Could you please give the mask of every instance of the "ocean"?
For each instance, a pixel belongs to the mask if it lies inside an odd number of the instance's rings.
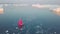
[[[55,13],[51,12],[52,11],[47,8],[41,8],[43,9],[39,8],[35,8],[30,6],[23,7],[17,6],[18,7],[12,6],[6,6],[8,7],[4,7],[4,14],[1,14],[0,17],[0,34],[60,34],[60,16],[56,15]],[[23,29],[24,30],[20,31],[17,25],[18,21],[20,18],[22,19],[24,24]]]

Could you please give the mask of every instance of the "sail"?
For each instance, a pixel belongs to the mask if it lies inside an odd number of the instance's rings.
[[[23,22],[21,18],[18,22],[18,27],[21,28],[22,28],[23,24]]]

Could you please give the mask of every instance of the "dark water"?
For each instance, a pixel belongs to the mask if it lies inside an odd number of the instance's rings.
[[[50,11],[50,10],[43,8],[45,9],[41,9],[29,7],[20,7],[8,6],[9,7],[4,7],[4,14],[1,14],[0,17],[0,34],[7,34],[6,31],[6,30],[10,31],[7,33],[11,34],[15,34],[13,33],[18,34],[18,33],[21,34],[19,33],[24,34],[60,34],[60,16],[58,16]],[[18,21],[21,17],[22,18],[24,25],[23,30],[21,31],[18,29],[16,29]]]

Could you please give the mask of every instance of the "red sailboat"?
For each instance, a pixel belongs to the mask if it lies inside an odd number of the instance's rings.
[[[22,30],[23,24],[23,22],[21,18],[18,22],[18,27],[21,31]]]

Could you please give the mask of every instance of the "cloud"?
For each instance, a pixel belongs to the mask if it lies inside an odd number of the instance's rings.
[[[28,4],[12,4],[15,6],[28,6]]]
[[[37,4],[32,4],[32,7],[43,8],[49,8],[60,7],[60,5],[51,5],[47,4],[43,5]]]
[[[0,4],[0,8],[4,7],[3,6],[3,4]]]
[[[32,4],[32,7],[43,8],[51,7],[48,5],[44,5],[36,4]]]
[[[34,3],[46,4],[60,4],[60,0],[0,0],[0,3],[29,3],[27,4],[31,3],[35,2]]]

